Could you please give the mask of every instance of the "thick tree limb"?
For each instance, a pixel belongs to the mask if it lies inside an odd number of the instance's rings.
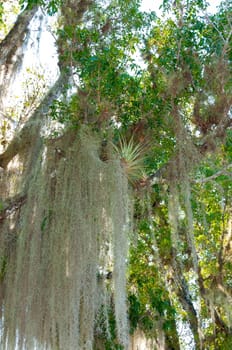
[[[6,94],[6,90],[14,76],[17,71],[17,69],[20,64],[22,60],[23,50],[22,50],[28,30],[30,22],[33,17],[38,9],[38,6],[35,6],[31,9],[25,9],[18,17],[14,26],[3,41],[0,44],[0,101],[3,101],[4,97]]]
[[[7,218],[9,216],[14,212],[20,208],[26,201],[26,195],[24,194],[19,194],[9,199],[4,203],[4,207],[1,211],[0,209],[0,222]]]
[[[30,22],[33,17],[38,9],[38,6],[35,6],[31,9],[26,9],[19,15],[15,24],[6,37],[0,44],[0,50],[1,54],[0,59],[0,65],[5,64],[10,61],[16,52],[19,47],[23,44],[28,28]]]
[[[63,65],[60,65],[62,73],[54,86],[50,90],[32,116],[24,125],[20,132],[17,133],[5,151],[5,152],[0,155],[0,167],[5,168],[13,157],[29,147],[40,133],[41,127],[48,112],[52,101],[54,99],[59,95],[64,84],[67,83],[69,77],[69,73],[64,73]],[[37,10],[36,5],[33,9],[24,11],[19,17],[14,27],[3,42],[1,43],[0,50],[4,50],[3,59],[0,63],[4,64],[4,57],[9,57],[11,51],[9,49],[13,44],[12,43],[18,44],[18,36],[21,32],[23,38],[31,19]],[[92,0],[79,0],[78,4],[72,0],[67,0],[62,8],[62,14],[70,19],[71,12],[73,18],[72,7],[73,5],[76,10],[75,17],[78,22],[80,20],[87,9],[92,3]],[[15,34],[18,29],[19,33],[16,40]],[[58,39],[58,48],[62,44]]]
[[[64,0],[61,9],[61,13],[67,26],[74,27],[81,22],[84,14],[88,9],[94,2],[94,0]],[[59,60],[58,64],[61,70],[67,68],[72,69],[73,65],[73,60],[72,55],[74,46],[77,51],[75,40],[75,38],[71,39],[69,43],[65,39],[65,42],[62,37],[58,37],[57,42],[58,54]],[[67,51],[69,52],[69,57],[67,60]],[[69,51],[67,49],[67,44],[69,45]]]
[[[41,103],[32,116],[25,124],[21,130],[15,136],[7,148],[0,156],[0,167],[6,168],[8,164],[16,155],[21,153],[22,151],[31,146],[32,142],[38,137],[40,136],[40,131],[51,104],[54,99],[58,97],[61,92],[63,86],[67,81],[68,77],[66,73],[62,73],[54,85],[47,94]]]
[[[172,265],[175,287],[176,293],[183,308],[187,313],[189,321],[194,338],[197,350],[199,347],[200,349],[200,344],[199,325],[196,311],[193,304],[188,285],[183,274],[182,268],[178,258],[177,257],[177,253],[175,249],[172,250],[173,257],[173,261]]]

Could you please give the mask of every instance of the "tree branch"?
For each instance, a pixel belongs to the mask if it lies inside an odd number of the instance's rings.
[[[6,168],[11,159],[18,154],[31,145],[40,132],[44,119],[48,112],[52,101],[57,98],[61,91],[61,89],[68,80],[70,73],[64,72],[63,66],[61,66],[61,73],[59,78],[55,84],[50,90],[32,116],[25,124],[21,130],[15,136],[5,151],[0,156],[0,167]],[[17,43],[16,51],[22,39],[23,38],[28,25],[31,19],[39,7],[35,6],[30,10],[26,10],[21,14],[12,30],[0,45],[0,49],[3,53],[2,58],[0,61],[0,65],[4,63],[11,53],[10,48],[15,47]],[[80,0],[76,12],[77,21],[81,19],[84,13],[91,4],[93,0]],[[66,12],[62,6],[62,11],[66,13],[69,9],[67,16],[70,15],[70,10],[72,10],[72,5],[76,7],[74,0],[66,0],[65,5],[70,5],[65,7]],[[20,34],[22,37],[19,38]]]
[[[25,194],[19,194],[14,197],[6,200],[6,201],[3,206],[5,207],[1,210],[0,211],[0,222],[2,221],[12,214],[12,213],[21,208],[22,205],[26,202],[26,198],[27,198]]]
[[[202,184],[215,179],[221,175],[225,175],[232,176],[232,173],[226,171],[229,170],[231,167],[232,169],[232,164],[230,164],[228,165],[221,170],[210,176],[205,178],[195,180],[195,183],[199,183]]]
[[[1,54],[0,61],[0,65],[5,64],[11,60],[15,54],[18,48],[22,45],[25,38],[25,35],[28,29],[29,24],[31,20],[35,14],[38,9],[38,6],[35,6],[31,9],[25,9],[18,17],[15,24],[6,37],[0,44],[0,50]]]
[[[2,105],[7,88],[10,84],[16,72],[22,61],[23,52],[22,49],[24,45],[30,22],[33,17],[38,9],[38,6],[35,6],[31,9],[25,9],[18,17],[15,24],[6,37],[0,44],[0,72],[1,70],[0,79],[0,101]]]
[[[19,133],[17,133],[7,148],[0,156],[0,167],[6,168],[8,164],[16,155],[20,153],[32,144],[35,139],[40,136],[40,131],[51,104],[54,99],[57,98],[61,91],[64,84],[67,83],[68,77],[67,73],[62,73],[54,85],[49,91],[41,103],[32,116],[25,124]]]

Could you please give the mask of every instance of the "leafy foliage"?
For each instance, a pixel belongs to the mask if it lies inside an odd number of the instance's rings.
[[[19,0],[19,3],[21,7],[21,9],[27,8],[30,9],[33,7],[37,5],[44,7],[49,15],[53,15],[58,12],[58,11],[60,7],[63,3],[63,0],[48,0],[50,1],[42,0]]]
[[[56,40],[60,72],[69,75],[65,88],[50,106],[49,118],[62,126],[61,138],[69,132],[79,133],[84,124],[103,140],[99,155],[103,150],[106,154],[98,159],[109,164],[108,146],[113,144],[124,171],[133,185],[134,207],[134,226],[131,243],[128,271],[128,297],[130,328],[132,335],[138,329],[157,344],[163,339],[166,348],[179,350],[185,338],[179,329],[183,326],[191,340],[190,348],[218,350],[231,348],[232,311],[231,306],[232,290],[231,201],[232,197],[231,174],[232,146],[231,120],[232,92],[232,47],[231,0],[222,1],[216,13],[211,15],[207,13],[207,2],[203,0],[164,0],[162,5],[163,15],[159,17],[154,13],[147,14],[140,11],[140,1],[81,1],[77,4],[71,0],[61,1],[22,1],[20,3],[23,8],[39,5],[50,15],[60,11]],[[111,339],[103,339],[104,349],[120,349],[114,315],[109,315]],[[0,269],[0,279],[4,281],[7,265],[4,254]],[[42,232],[46,231],[50,215],[45,215],[39,224]],[[3,5],[0,9],[0,26],[3,26]]]

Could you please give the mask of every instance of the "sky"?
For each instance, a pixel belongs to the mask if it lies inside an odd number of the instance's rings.
[[[142,4],[141,9],[144,11],[148,11],[152,10],[158,13],[160,13],[160,12],[159,8],[162,2],[162,0],[142,0]],[[209,4],[210,4],[207,12],[209,13],[213,13],[216,11],[216,7],[220,4],[221,0],[208,0]]]

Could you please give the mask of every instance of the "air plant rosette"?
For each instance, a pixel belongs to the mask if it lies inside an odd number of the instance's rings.
[[[130,184],[134,185],[135,187],[137,183],[144,182],[145,176],[145,166],[146,154],[148,150],[148,144],[135,143],[133,135],[128,142],[124,137],[120,137],[118,145],[114,144],[114,148],[120,159],[121,165],[124,170]]]

